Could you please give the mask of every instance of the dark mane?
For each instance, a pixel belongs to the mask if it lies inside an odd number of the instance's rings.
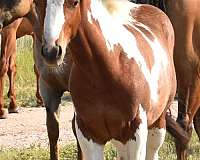
[[[165,0],[136,0],[136,3],[146,4],[150,4],[154,6],[159,8],[160,9],[165,12],[166,10]]]
[[[1,6],[6,10],[11,10],[13,7],[18,5],[21,1],[22,0],[1,0],[0,2],[0,6]]]

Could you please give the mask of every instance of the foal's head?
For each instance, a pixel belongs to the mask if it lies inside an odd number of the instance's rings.
[[[66,51],[67,46],[70,41],[75,35],[78,29],[78,27],[80,23],[80,3],[79,5],[80,0],[47,0],[46,11],[46,13],[44,19],[44,41],[42,49],[42,54],[47,64],[51,66],[55,66],[60,65],[63,61]]]
[[[0,29],[1,29],[5,26],[6,26],[12,22],[16,19],[24,16],[29,12],[31,5],[33,1],[34,0],[0,0]]]

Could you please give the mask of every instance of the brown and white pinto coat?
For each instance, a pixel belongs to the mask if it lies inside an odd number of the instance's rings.
[[[173,100],[176,89],[176,78],[173,63],[174,34],[172,26],[169,20],[165,14],[156,8],[148,5],[138,5],[122,0],[115,1],[107,0],[47,0],[46,14],[44,22],[44,44],[42,54],[46,63],[55,68],[63,63],[63,59],[67,45],[69,46],[73,58],[74,64],[71,71],[70,82],[70,90],[75,108],[74,127],[75,133],[81,148],[83,159],[92,160],[103,160],[103,147],[106,142],[113,140],[118,150],[118,159],[135,160],[154,159],[158,159],[158,151],[164,140],[165,132],[165,114],[168,107]],[[109,11],[108,6],[111,7]]]
[[[8,108],[8,112],[11,113],[15,113],[18,111],[18,107],[16,101],[15,85],[16,67],[16,39],[24,36],[25,35],[31,35],[34,39],[33,34],[33,30],[32,26],[29,21],[25,18],[21,18],[13,22],[4,28],[3,29],[1,33],[1,47],[0,68],[0,118],[6,118],[7,112],[4,108],[3,88],[4,86],[4,76],[7,72],[7,74],[9,78],[9,87],[8,96],[10,99],[10,104]],[[37,77],[37,89],[36,94],[38,106],[42,104],[42,101],[39,93],[38,82],[38,74],[36,69],[34,65],[36,75]]]

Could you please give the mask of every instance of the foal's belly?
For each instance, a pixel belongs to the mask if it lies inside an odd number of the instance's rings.
[[[89,139],[91,138],[98,143],[103,144],[112,139],[115,139],[124,142],[134,137],[134,133],[135,129],[133,129],[138,127],[137,115],[138,111],[139,103],[137,103],[131,98],[135,96],[128,95],[128,93],[122,91],[120,92],[114,91],[116,92],[109,92],[109,90],[104,90],[104,88],[100,89],[101,88],[95,89],[89,89],[88,82],[82,83],[83,79],[78,83],[70,83],[70,87],[72,99],[74,104],[77,117],[77,122],[79,127],[83,133],[85,137]]]
[[[137,114],[137,111],[133,112],[131,108],[135,108],[132,105],[128,106],[130,107],[124,106],[120,104],[120,108],[116,103],[116,105],[112,105],[103,103],[100,100],[93,102],[92,101],[83,103],[84,102],[74,102],[75,107],[77,116],[77,122],[79,127],[83,133],[85,137],[90,138],[91,138],[95,141],[101,144],[105,144],[108,140],[114,139],[118,140],[124,143],[130,139],[134,139],[134,133],[140,122],[139,117],[135,114]]]

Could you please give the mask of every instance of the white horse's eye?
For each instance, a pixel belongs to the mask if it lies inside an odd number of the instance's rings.
[[[74,8],[79,4],[79,0],[65,0],[65,2],[69,8]]]

